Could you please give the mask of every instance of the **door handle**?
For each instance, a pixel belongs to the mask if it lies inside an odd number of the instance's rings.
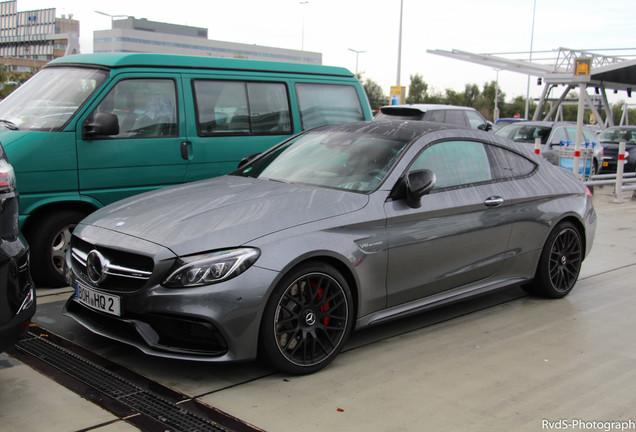
[[[497,196],[493,196],[488,198],[485,200],[485,205],[488,207],[497,207],[504,203],[504,199],[501,197]]]
[[[181,153],[181,157],[185,160],[188,160],[189,158],[189,151],[188,147],[190,143],[186,141],[182,142],[181,141],[180,149]]]

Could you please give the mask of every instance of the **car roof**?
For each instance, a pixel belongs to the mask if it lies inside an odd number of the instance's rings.
[[[394,110],[398,110],[409,109],[421,111],[423,113],[427,111],[436,110],[476,110],[471,107],[449,105],[439,104],[398,104],[396,105],[389,105],[381,107],[380,110],[382,112]]]
[[[625,125],[621,126],[611,126],[607,127],[604,131],[611,130],[634,130],[636,129],[636,125]]]

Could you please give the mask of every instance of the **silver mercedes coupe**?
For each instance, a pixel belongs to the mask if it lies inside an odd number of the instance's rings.
[[[354,123],[317,128],[291,138],[260,155],[246,158],[235,172],[222,177],[157,190],[112,204],[88,216],[76,227],[66,261],[66,279],[75,289],[63,312],[93,332],[132,345],[150,355],[201,361],[241,361],[262,358],[282,372],[293,374],[313,373],[329,364],[341,350],[351,331],[417,313],[508,286],[521,286],[532,294],[556,299],[567,295],[576,283],[581,266],[592,245],[597,221],[590,192],[573,174],[534,155],[523,146],[491,133],[426,122],[391,121]]]

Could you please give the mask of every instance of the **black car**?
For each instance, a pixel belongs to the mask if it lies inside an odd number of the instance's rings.
[[[621,142],[626,142],[625,157],[625,161],[624,172],[632,172],[636,171],[636,126],[617,126],[608,128],[599,135],[599,140],[602,144],[604,149],[603,161],[600,173],[617,173],[617,167],[619,144]]]
[[[29,251],[27,243],[18,231],[18,194],[16,188],[14,172],[1,145],[0,146],[0,353],[15,344],[26,330],[36,308],[36,300],[34,287],[31,278],[29,266]]]

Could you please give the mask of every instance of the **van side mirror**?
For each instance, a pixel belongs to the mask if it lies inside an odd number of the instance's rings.
[[[419,208],[421,205],[421,198],[428,193],[434,188],[436,181],[436,177],[432,170],[425,169],[420,170],[415,170],[408,173],[403,180],[406,192],[406,203],[412,208]]]
[[[116,115],[104,112],[99,112],[88,118],[83,127],[83,138],[93,138],[101,136],[110,136],[119,134],[119,126],[118,119]]]

